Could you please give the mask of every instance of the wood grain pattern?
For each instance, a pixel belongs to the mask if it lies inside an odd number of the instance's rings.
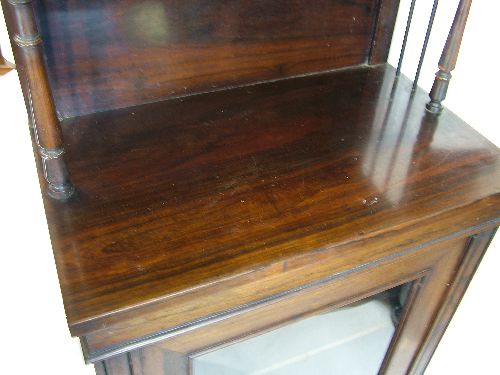
[[[295,321],[355,302],[397,285],[413,281],[413,286],[407,299],[402,316],[380,372],[385,375],[402,374],[421,375],[439,339],[460,299],[492,236],[493,231],[486,231],[478,236],[448,240],[399,257],[362,269],[357,269],[346,277],[338,277],[328,282],[272,302],[266,303],[219,322],[171,337],[155,344],[135,350],[127,354],[116,356],[103,362],[109,365],[116,365],[129,358],[132,375],[192,374],[192,361],[200,355],[291,323]]]
[[[351,277],[352,271],[378,265],[393,258],[420,251],[424,246],[431,246],[434,242],[391,253],[391,246],[386,243],[393,239],[389,236],[380,236],[372,245],[365,241],[352,243],[346,246],[339,246],[333,250],[322,254],[315,254],[296,259],[285,261],[252,273],[246,277],[242,276],[230,281],[222,280],[209,287],[201,287],[180,297],[175,296],[140,309],[133,309],[120,315],[109,316],[86,328],[94,331],[87,334],[83,342],[87,360],[95,360],[190,332],[221,321],[266,303],[278,300],[289,295],[294,296],[301,291],[329,281],[333,278]],[[397,229],[407,234],[404,240],[401,235],[394,247],[399,250],[421,236],[436,236],[440,235],[434,220],[414,231],[404,228]],[[452,225],[451,230],[458,230],[455,211],[454,222],[441,216],[433,218],[447,225]],[[477,216],[480,210],[463,219],[467,223],[484,217]],[[447,238],[463,238],[463,235],[454,235]],[[472,227],[468,234],[474,233]]]
[[[286,1],[202,0],[37,1],[35,13],[29,0],[1,0],[9,9],[7,17],[36,145],[42,157],[40,172],[50,185],[68,187],[68,171],[60,156],[66,147],[68,168],[78,189],[75,199],[64,203],[45,198],[45,206],[71,334],[80,336],[87,362],[101,361],[95,371],[105,375],[156,375],[164,373],[189,374],[192,359],[207,350],[260,333],[316,313],[344,305],[411,281],[411,294],[381,370],[385,374],[422,374],[500,219],[499,150],[447,110],[438,117],[425,111],[426,93],[413,90],[406,77],[394,82],[395,70],[385,63],[400,0],[352,0]],[[442,79],[454,67],[470,1],[463,0],[441,62]],[[447,81],[432,92],[433,100],[445,92]]]
[[[254,309],[243,312],[231,318],[172,337],[136,352],[133,356],[143,353],[146,357],[148,352],[160,349],[194,356],[211,349],[230,342],[243,340],[254,335],[269,331],[301,319],[353,303],[374,295],[395,286],[421,279],[429,274],[434,264],[445,255],[450,256],[450,248],[453,253],[464,248],[465,239],[453,239],[401,257],[396,257],[369,267],[355,271],[346,277],[338,277],[327,282],[285,297],[277,301],[262,304]]]
[[[420,91],[410,100],[411,83],[402,78],[391,100],[393,68],[380,67],[351,69],[330,74],[279,82],[154,104],[77,119],[63,123],[70,170],[79,189],[77,200],[67,204],[45,203],[68,320],[73,334],[84,335],[93,332],[95,350],[203,317],[311,282],[347,270],[361,260],[368,262],[408,249],[417,249],[424,243],[499,221],[498,150],[447,110],[440,118],[425,115],[426,94]],[[305,272],[311,262],[319,263],[315,269]]]
[[[259,81],[274,79],[365,63],[368,59],[378,2],[371,0],[292,0],[257,1],[233,0],[203,1],[154,0],[92,1],[72,0],[68,1],[40,0],[37,12],[42,34],[46,41],[45,51],[54,94],[58,110],[63,117],[67,117],[150,102]]]

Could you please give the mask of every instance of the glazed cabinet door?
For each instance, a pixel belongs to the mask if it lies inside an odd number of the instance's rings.
[[[97,364],[96,368],[99,375],[261,375],[337,374],[364,375],[389,374],[422,374],[464,292],[494,232],[488,231],[470,237],[445,240],[423,248],[415,247],[390,257],[354,267],[350,272],[334,275],[323,281],[293,290],[277,299],[272,299],[256,307],[241,310],[235,314],[157,343],[113,357]]]

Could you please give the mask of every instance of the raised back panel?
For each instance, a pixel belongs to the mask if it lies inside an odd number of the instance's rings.
[[[378,0],[127,0],[116,1],[96,0],[41,0],[37,2],[37,17],[44,41],[49,74],[58,110],[63,117],[68,117],[219,89],[226,87],[282,78],[365,63],[368,59],[379,4]]]

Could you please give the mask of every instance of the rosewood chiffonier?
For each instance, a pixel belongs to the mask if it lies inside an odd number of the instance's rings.
[[[456,62],[472,0],[461,0],[438,66],[433,88],[428,94],[416,85],[439,1],[434,1],[416,78],[412,81],[400,73],[416,1],[412,0],[399,65],[393,68],[387,61],[400,0],[147,0],[1,0],[27,109],[55,259],[70,332],[80,338],[86,362],[94,364],[98,375],[317,374],[422,374],[499,224],[500,159],[497,148],[442,105]]]

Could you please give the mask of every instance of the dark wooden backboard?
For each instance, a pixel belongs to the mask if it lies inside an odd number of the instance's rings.
[[[41,0],[35,2],[37,18],[42,34],[50,79],[58,111],[63,118],[100,111],[119,108],[233,86],[288,77],[366,63],[369,57],[380,8],[384,13],[396,11],[395,7],[382,6],[394,0],[212,0],[129,0],[115,1],[93,0]]]

